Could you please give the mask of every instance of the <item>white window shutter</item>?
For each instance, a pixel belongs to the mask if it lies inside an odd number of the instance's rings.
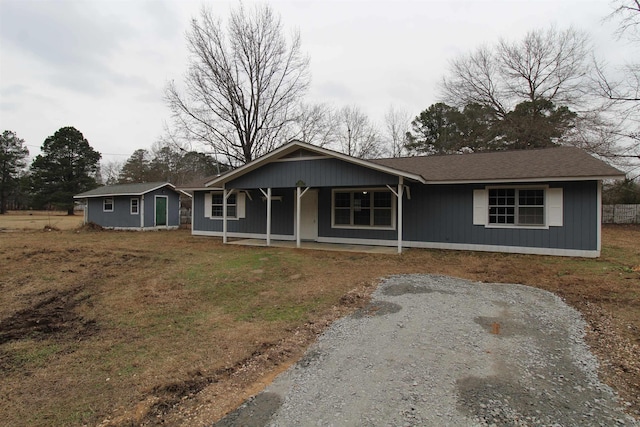
[[[488,190],[484,189],[477,189],[473,191],[473,225],[487,225],[488,221]]]
[[[236,197],[237,207],[237,218],[245,218],[245,214],[246,208],[245,210],[246,200],[246,193],[244,192],[238,192]]]
[[[205,218],[211,218],[212,214],[212,193],[208,192],[204,194],[204,214]]]
[[[563,226],[563,188],[548,188],[546,192],[547,214],[547,222],[548,226]]]

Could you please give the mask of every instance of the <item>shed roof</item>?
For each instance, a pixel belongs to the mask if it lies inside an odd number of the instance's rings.
[[[562,146],[552,148],[449,155],[421,156],[370,160],[374,163],[414,173],[423,177],[427,183],[454,183],[559,180],[622,178],[624,173],[578,148]]]
[[[166,186],[170,187],[174,191],[190,196],[190,195],[180,190],[176,190],[175,186],[166,182],[154,182],[150,183],[137,183],[110,185],[104,186],[78,194],[73,197],[79,199],[86,198],[112,196],[140,196],[147,193]]]

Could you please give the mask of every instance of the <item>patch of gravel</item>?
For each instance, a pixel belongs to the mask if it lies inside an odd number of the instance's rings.
[[[579,313],[550,292],[521,285],[476,283],[454,278],[434,275],[403,275],[386,278],[374,293],[371,304],[354,315],[335,322],[296,365],[278,377],[265,391],[251,399],[215,426],[409,426],[638,426],[637,422],[622,411],[612,390],[597,379],[597,359],[589,351],[583,340],[585,324]]]

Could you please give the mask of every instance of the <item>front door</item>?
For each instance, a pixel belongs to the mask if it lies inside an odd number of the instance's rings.
[[[165,196],[156,196],[155,201],[155,226],[167,226],[167,208],[168,198]]]
[[[301,240],[309,240],[313,241],[317,240],[318,234],[318,190],[308,189],[301,199],[300,226],[300,236]]]

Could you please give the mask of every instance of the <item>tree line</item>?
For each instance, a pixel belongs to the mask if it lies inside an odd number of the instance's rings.
[[[113,161],[100,163],[101,154],[92,148],[81,132],[73,127],[63,127],[47,138],[42,145],[40,154],[27,166],[27,160],[29,153],[24,140],[18,137],[14,131],[5,130],[0,137],[0,214],[4,214],[7,210],[34,209],[51,209],[66,210],[68,214],[73,214],[74,206],[73,196],[101,185],[153,182],[168,182],[178,185],[184,185],[196,180],[225,171],[228,166],[218,164],[213,157],[202,153],[178,150],[169,145],[155,144],[151,151],[144,149],[137,149],[123,164]]]

